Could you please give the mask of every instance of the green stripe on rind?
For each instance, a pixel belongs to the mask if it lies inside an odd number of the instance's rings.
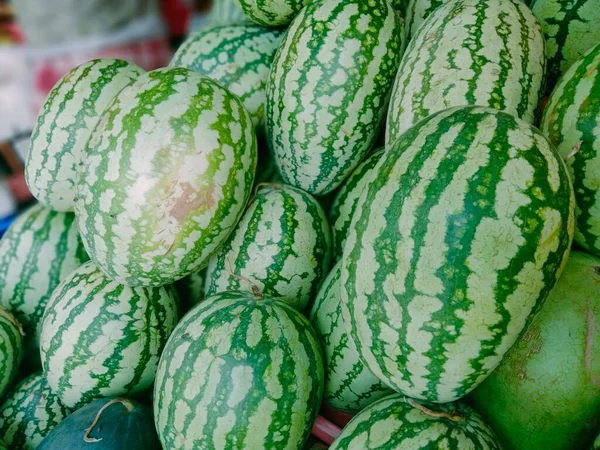
[[[132,288],[110,281],[89,261],[72,273],[55,291],[48,304],[43,322],[40,348],[45,377],[53,391],[67,407],[78,408],[97,398],[133,394],[149,388],[153,382],[161,352],[177,322],[177,307],[173,287],[149,288]]]
[[[543,86],[545,62],[544,49],[544,39],[539,24],[531,12],[524,4],[510,0],[456,0],[448,3],[438,9],[427,18],[409,44],[395,80],[387,120],[386,145],[392,144],[409,128],[431,114],[452,106],[471,105],[487,106],[510,113],[530,123],[535,121]]]
[[[239,4],[236,0],[213,0],[210,19],[210,23],[216,25],[223,25],[246,22],[250,20],[246,15]]]
[[[494,433],[474,410],[463,404],[433,405],[422,404],[419,408],[412,406],[406,398],[399,394],[394,394],[373,404],[354,417],[331,446],[329,450],[394,450],[398,449],[423,450],[437,449],[454,450],[500,450],[501,448]],[[435,413],[459,416],[454,420],[444,417],[433,417]],[[421,411],[422,407],[429,409],[431,414]]]
[[[363,364],[360,360],[357,352],[348,338],[342,319],[340,303],[340,292],[341,260],[332,270],[324,282],[316,298],[310,314],[310,320],[317,334],[324,349],[325,363],[325,386],[324,401],[334,408],[352,414],[357,413],[372,403],[387,395],[391,394],[392,390],[379,381]]]
[[[360,162],[375,143],[384,118],[393,82],[404,48],[403,20],[384,2],[366,2],[359,0],[326,0],[311,3],[297,16],[284,36],[282,44],[276,54],[267,85],[267,135],[281,174],[286,182],[316,195],[323,195],[335,189]]]
[[[26,378],[11,391],[0,407],[0,435],[9,448],[23,450],[35,450],[45,436],[63,419],[69,414],[70,410],[66,408],[52,391],[41,373],[36,373]]]
[[[284,301],[300,311],[314,298],[328,272],[331,256],[331,242],[329,225],[323,210],[317,201],[309,194],[293,187],[282,185],[267,185],[259,189],[234,232],[219,252],[211,260],[207,269],[206,284],[206,296],[229,290],[251,291],[253,286],[245,280],[240,280],[239,275],[253,282],[263,294],[271,298]]]
[[[241,8],[252,21],[260,25],[268,27],[273,26],[281,26],[289,24],[292,20],[301,10],[305,4],[310,3],[309,0],[236,0]]]
[[[89,259],[84,249],[75,224],[75,216],[71,213],[55,212],[39,203],[23,212],[10,227],[0,242],[0,303],[12,313],[23,327],[26,337],[27,353],[37,353],[42,319],[46,305],[53,291],[63,279],[80,265]]]
[[[20,325],[16,320],[12,314],[2,307],[0,307],[0,397],[1,399],[17,374],[23,353],[23,339],[21,334]]]
[[[317,336],[307,320],[296,310],[284,303],[267,299],[257,300],[250,293],[231,291],[214,296],[197,306],[184,317],[172,335],[161,357],[154,392],[155,423],[163,448],[292,449],[301,449],[309,434],[320,405],[323,391],[323,364],[321,350]]]
[[[408,396],[438,402],[448,402],[460,398],[476,387],[497,365],[541,306],[562,271],[567,260],[574,228],[574,198],[566,167],[553,146],[535,128],[508,114],[482,107],[460,107],[442,111],[419,123],[387,150],[368,186],[359,199],[342,260],[342,311],[345,325],[364,363],[382,381]]]
[[[542,119],[541,127],[542,131],[556,147],[563,158],[566,158],[575,192],[577,207],[576,213],[577,221],[575,240],[579,245],[591,252],[600,255],[600,193],[598,188],[600,181],[600,43],[583,57],[571,66],[559,82],[550,97]]]
[[[444,4],[447,3],[447,0],[410,0],[408,4],[406,16],[406,26],[407,42],[411,39],[427,17]]]
[[[249,114],[238,98],[209,78],[184,68],[158,69],[143,75],[133,84],[124,89],[111,105],[106,109],[87,146],[87,155],[78,175],[76,210],[77,221],[85,247],[94,263],[113,280],[134,286],[156,286],[169,284],[201,268],[232,232],[244,210],[253,185],[257,153],[256,137]]]
[[[257,25],[220,25],[201,30],[188,38],[177,51],[170,63],[170,67],[184,67],[201,73],[213,79],[239,97],[250,113],[255,126],[264,126],[265,103],[266,95],[265,91],[268,74],[276,51],[280,43],[283,32],[279,30],[269,30]]]
[[[600,6],[597,0],[533,0],[531,4],[531,9],[541,24],[546,40],[546,52],[548,60],[548,66],[547,70],[549,86],[553,86],[560,77],[571,65],[590,49],[600,42]]]
[[[98,59],[87,62],[73,69],[60,80],[50,92],[39,114],[31,137],[25,170],[26,181],[32,194],[41,202],[58,211],[69,211],[73,209],[76,173],[76,168],[84,153],[85,145],[102,112],[115,95],[144,72],[141,68],[125,61],[110,59]]]
[[[364,188],[369,181],[369,177],[383,154],[383,149],[375,152],[359,165],[342,185],[330,209],[329,218],[332,225],[333,255],[336,261],[342,257],[343,250],[356,204]]]

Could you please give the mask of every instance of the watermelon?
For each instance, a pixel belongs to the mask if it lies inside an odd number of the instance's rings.
[[[332,408],[353,414],[357,413],[373,402],[393,392],[377,379],[363,364],[360,360],[357,352],[348,338],[342,319],[340,303],[340,292],[341,260],[335,266],[324,282],[315,300],[310,313],[310,320],[324,348],[325,364],[325,384],[324,399]]]
[[[309,3],[309,0],[237,0],[241,8],[252,21],[258,24],[266,27],[281,26],[289,24],[292,20],[301,10],[305,4]]]
[[[44,438],[36,450],[86,450],[92,448],[96,450],[162,450],[153,424],[152,411],[146,406],[138,402],[124,398],[114,398],[112,399],[98,399],[85,406],[68,416]]]
[[[600,42],[600,5],[597,0],[533,0],[530,7],[540,23],[546,39],[547,66],[548,86],[553,87],[560,76],[577,60],[590,49]]]
[[[406,20],[406,28],[407,42],[416,34],[416,32],[421,26],[425,19],[441,6],[448,2],[448,0],[410,0],[407,5]]]
[[[370,2],[359,0],[326,0],[309,3],[295,19],[286,33],[276,54],[267,83],[267,138],[284,181],[316,195],[322,195],[332,191],[345,179],[367,154],[377,139],[385,114],[391,89],[404,47],[403,22],[386,1]]]
[[[271,30],[252,24],[238,24],[236,25],[217,25],[202,30],[190,36],[177,51],[170,63],[170,67],[184,67],[201,73],[213,79],[239,97],[249,112],[255,126],[264,126],[265,92],[267,78],[274,56],[282,37],[282,30]]]
[[[58,286],[48,303],[43,321],[40,348],[44,373],[53,392],[69,407],[78,408],[96,398],[131,394],[146,390],[153,383],[160,355],[165,344],[177,321],[176,293],[171,286],[159,288],[133,288],[113,282],[94,266],[92,262],[88,262],[77,269]]]
[[[512,347],[499,366],[471,395],[474,405],[497,433],[504,449],[524,449],[568,450],[587,448],[600,427],[598,413],[600,409],[600,359],[594,338],[600,334],[600,258],[578,252],[573,252],[560,279],[538,315],[521,339]]]
[[[23,380],[8,394],[0,408],[0,435],[10,449],[27,450],[35,450],[45,436],[64,418],[71,412],[52,391],[44,377],[41,373],[34,373]]]
[[[599,44],[569,68],[557,85],[550,97],[541,122],[541,130],[553,143],[567,163],[574,186],[577,204],[575,241],[583,248],[600,256],[600,191],[598,187],[600,182],[600,134],[598,130],[600,126],[600,40]]]
[[[395,80],[387,118],[386,143],[391,145],[410,127],[431,114],[452,106],[471,105],[488,106],[514,115],[530,123],[535,122],[543,87],[545,62],[544,47],[544,38],[539,24],[529,9],[521,2],[509,0],[459,0],[446,3],[431,14],[423,23],[409,44]]]
[[[249,18],[245,14],[237,0],[212,0],[212,7],[210,15],[210,24],[228,24],[248,22]]]
[[[333,253],[336,260],[341,258],[356,204],[361,194],[369,179],[371,173],[383,154],[383,148],[372,154],[356,168],[352,174],[342,185],[335,197],[329,213],[329,218],[332,228]]]
[[[112,59],[96,59],[76,67],[62,77],[50,92],[38,116],[32,134],[26,162],[25,173],[27,183],[32,194],[41,202],[58,211],[72,211],[74,202],[75,182],[77,165],[83,156],[85,146],[104,109],[122,89],[142,74],[143,70],[134,64],[125,61]]]
[[[259,187],[256,194],[233,234],[218,253],[210,260],[206,277],[206,296],[229,290],[242,290],[251,291],[255,285],[266,296],[284,301],[301,311],[317,293],[321,283],[328,272],[331,252],[330,230],[325,214],[318,202],[309,194],[291,186],[268,184]]]
[[[513,116],[490,108],[469,106],[446,109],[420,122],[387,149],[357,204],[344,251],[341,282],[342,314],[348,332],[363,362],[380,380],[409,397],[442,403],[461,398],[478,385],[497,365],[542,305],[566,264],[574,230],[574,197],[566,166],[554,148],[536,128]]]
[[[154,392],[155,423],[163,448],[176,449],[218,448],[235,449],[302,449],[318,412],[323,392],[323,360],[317,336],[306,318],[289,305],[280,301],[257,297],[243,291],[228,291],[214,296],[198,305],[181,320],[169,340],[161,357]]]
[[[174,285],[176,289],[177,293],[180,314],[179,315],[180,317],[194,306],[204,300],[205,296],[204,288],[206,276],[206,270],[204,269],[197,272],[195,272],[176,282]]]
[[[373,404],[365,409],[350,422],[331,446],[329,450],[352,450],[399,449],[421,450],[432,449],[457,450],[500,450],[501,448],[494,433],[474,410],[463,404],[436,405],[420,404],[399,394],[393,394]]]
[[[10,311],[22,326],[25,333],[26,356],[37,359],[42,318],[47,302],[56,286],[69,274],[88,259],[76,227],[74,214],[54,211],[38,203],[25,211],[12,224],[0,242],[0,304]]]
[[[0,399],[4,394],[11,384],[18,372],[23,352],[23,339],[22,335],[23,331],[20,324],[16,320],[5,308],[0,307]]]
[[[92,260],[113,281],[134,286],[158,286],[170,284],[202,268],[231,233],[242,214],[252,189],[256,164],[256,138],[250,115],[238,98],[209,78],[184,68],[171,68],[153,71],[140,76],[135,83],[125,88],[104,112],[86,147],[86,157],[79,171],[75,208],[78,226],[86,249]]]

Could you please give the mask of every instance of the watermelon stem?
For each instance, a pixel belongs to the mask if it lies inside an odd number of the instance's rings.
[[[413,407],[419,410],[424,414],[436,418],[445,418],[457,422],[465,421],[466,419],[465,417],[459,414],[454,414],[445,412],[435,411],[424,406],[416,402],[410,398],[406,398],[407,403]]]
[[[93,443],[98,442],[102,440],[102,438],[96,438],[88,437],[90,433],[97,424],[101,416],[105,409],[112,405],[116,403],[122,403],[129,413],[135,409],[135,405],[130,401],[126,399],[122,398],[115,398],[106,403],[98,412],[95,418],[90,427],[86,429],[84,434],[83,439],[86,443]]]
[[[247,283],[251,286],[252,292],[255,298],[259,300],[263,299],[263,295],[257,285],[249,279],[243,276],[234,273],[231,263],[230,257],[227,257],[227,265],[228,265],[227,269],[231,276],[239,280],[239,281],[243,281]]]
[[[13,324],[17,327],[19,331],[22,336],[26,336],[22,326],[6,308],[0,306],[0,315],[5,317]]]

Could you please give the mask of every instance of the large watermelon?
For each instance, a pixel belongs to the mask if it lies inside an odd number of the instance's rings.
[[[17,322],[13,315],[8,312],[5,308],[0,307],[0,397],[1,399],[17,374],[23,353],[23,341],[21,325]]]
[[[268,27],[271,26],[280,26],[287,25],[301,10],[305,4],[310,3],[310,0],[236,0],[247,16],[254,22],[260,25]]]
[[[38,204],[23,212],[11,226],[0,242],[0,304],[12,312],[23,327],[26,337],[27,357],[37,358],[42,317],[48,300],[56,286],[71,272],[88,259],[82,244],[76,227],[74,214],[70,213],[56,212],[42,205]]]
[[[542,132],[554,143],[562,157],[566,159],[574,186],[577,206],[576,214],[577,222],[575,241],[584,248],[600,256],[600,134],[599,130],[600,124],[600,39],[598,45],[570,67],[551,94],[541,122]]]
[[[276,51],[279,45],[283,32],[279,30],[269,30],[257,25],[247,24],[222,25],[206,28],[190,36],[176,52],[170,64],[171,67],[185,67],[201,73],[213,79],[239,97],[250,113],[255,126],[264,126],[265,92],[267,77]]]
[[[155,422],[163,447],[170,449],[214,449],[219,448],[253,450],[301,449],[310,431],[319,409],[323,390],[323,362],[318,338],[307,320],[295,309],[282,302],[256,298],[248,292],[229,291],[215,296],[198,305],[183,318],[169,340],[161,358],[154,391]]]
[[[387,120],[386,143],[392,144],[410,127],[431,114],[451,106],[472,105],[487,106],[510,113],[530,123],[535,121],[543,86],[545,62],[544,47],[544,38],[539,24],[527,6],[520,2],[511,0],[459,0],[446,3],[427,18],[409,44],[399,69],[392,93]]]
[[[291,24],[276,55],[267,83],[267,135],[283,179],[289,183],[317,195],[323,195],[335,189],[360,162],[374,144],[385,116],[390,92],[404,48],[403,22],[386,1],[340,0],[326,0],[309,3]]]
[[[134,286],[157,286],[169,284],[201,268],[218,249],[234,228],[244,209],[252,188],[256,163],[256,138],[250,116],[238,98],[209,78],[184,68],[158,69],[140,76],[135,83],[125,88],[104,112],[87,145],[85,160],[79,172],[75,210],[84,245],[95,264],[113,280]]]
[[[328,276],[315,299],[310,315],[310,320],[324,348],[325,364],[325,383],[324,400],[332,407],[347,413],[358,413],[365,407],[377,400],[393,392],[380,381],[366,368],[360,360],[357,352],[348,338],[342,319],[340,303],[340,287],[341,261],[336,264]]]
[[[547,70],[549,86],[553,87],[559,77],[577,60],[591,48],[600,42],[600,3],[596,0],[532,0],[531,9],[541,24],[546,40],[546,50],[548,61],[548,66]]]
[[[600,259],[583,253],[573,252],[563,274],[541,310],[526,332],[509,351],[499,366],[471,395],[477,409],[497,432],[504,449],[526,450],[533,449],[558,450],[586,449],[594,438],[600,426],[600,360],[595,339],[600,333]]]
[[[228,290],[252,290],[252,282],[267,297],[284,301],[301,311],[316,294],[329,269],[331,250],[330,229],[324,212],[318,202],[309,194],[293,187],[282,185],[267,185],[259,188],[255,196],[234,232],[217,255],[212,258],[207,269],[206,282],[206,295],[211,296],[216,293]]]
[[[432,449],[457,450],[500,450],[501,448],[494,433],[476,412],[467,406],[459,403],[447,405],[428,405],[418,403],[399,394],[393,394],[373,404],[365,409],[350,422],[331,446],[329,450],[428,450]]]
[[[363,190],[366,185],[373,170],[383,154],[383,149],[375,152],[359,165],[343,184],[336,195],[329,212],[329,216],[332,227],[333,255],[337,261],[341,258],[351,222],[357,202]]]
[[[145,72],[136,65],[121,60],[107,59],[98,59],[90,61],[71,70],[56,84],[49,94],[39,114],[31,138],[29,151],[27,157],[25,173],[28,186],[34,196],[43,203],[58,211],[72,211],[74,203],[75,183],[77,165],[83,156],[85,146],[104,109],[123,88]]]
[[[19,450],[35,450],[44,437],[65,417],[71,412],[51,390],[44,376],[40,373],[34,373],[23,380],[14,388],[4,400],[0,408],[0,435],[10,449]]]
[[[76,408],[88,403],[95,398],[129,394],[145,390],[153,383],[160,355],[169,336],[177,323],[177,307],[174,288],[170,286],[158,288],[131,288],[110,280],[89,261],[77,269],[58,286],[48,303],[43,322],[40,346],[44,373],[52,390],[65,405]]]
[[[36,450],[162,450],[154,427],[151,409],[138,402],[124,398],[114,398],[112,399],[98,399],[85,406],[68,416],[62,421],[46,436]]]
[[[385,383],[408,396],[435,402],[448,402],[460,398],[476,387],[498,364],[544,301],[566,264],[574,229],[574,198],[566,167],[554,148],[540,132],[532,126],[506,113],[483,107],[456,107],[433,115],[412,128],[387,150],[358,202],[343,255],[342,278],[342,311],[346,328],[368,368]]]

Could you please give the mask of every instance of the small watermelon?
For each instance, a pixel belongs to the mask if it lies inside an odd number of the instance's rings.
[[[0,400],[17,375],[23,352],[23,330],[13,315],[4,308],[0,306]]]

